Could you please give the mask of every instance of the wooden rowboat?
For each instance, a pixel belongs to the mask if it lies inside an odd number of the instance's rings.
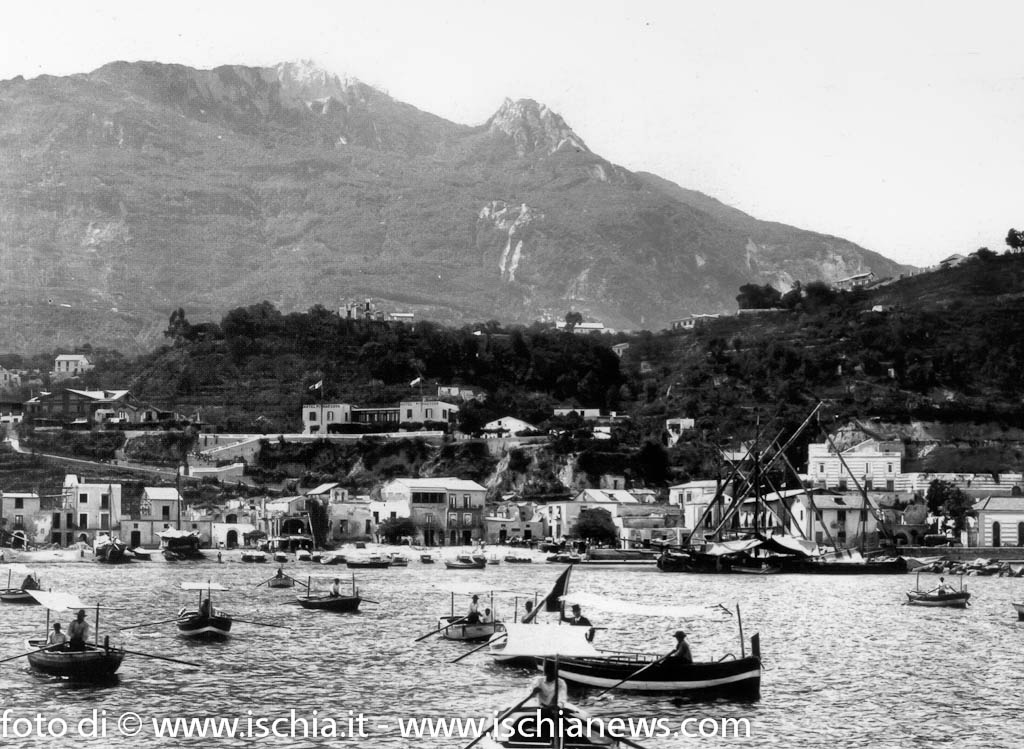
[[[464,641],[481,641],[490,639],[495,633],[504,631],[504,623],[496,622],[468,624],[461,621],[466,617],[450,615],[439,617],[437,623],[441,635],[446,639]],[[456,624],[452,622],[461,622]]]
[[[917,591],[911,591],[907,592],[908,600],[906,605],[915,606],[955,608],[963,609],[968,606],[971,595],[968,591],[955,591],[957,592],[937,594],[925,593]]]
[[[184,607],[179,610],[177,624],[180,636],[196,639],[221,639],[228,636],[232,625],[232,617],[228,613],[213,607],[212,602],[212,590],[225,591],[229,588],[210,582],[182,582],[180,587],[184,590],[194,590],[199,591],[199,600],[196,608],[190,609]],[[203,600],[204,590],[207,598]]]
[[[505,714],[501,722],[503,731],[488,732],[477,745],[483,749],[617,749],[621,746],[620,740],[610,737],[602,737],[599,730],[595,728],[593,736],[575,736],[582,731],[565,729],[560,736],[555,730],[556,726],[586,726],[592,718],[585,712],[567,704],[555,707],[539,708],[535,705],[531,707],[521,707]]]
[[[353,575],[350,595],[333,595],[329,593],[312,593],[312,577],[307,582],[306,594],[296,596],[296,600],[303,608],[308,609],[347,613],[356,612],[362,600],[358,589],[355,584],[355,579]]]
[[[473,557],[469,555],[458,555],[455,560],[444,560],[446,568],[451,569],[485,569],[487,561],[485,557]]]
[[[32,668],[41,673],[75,681],[92,682],[106,681],[112,679],[120,667],[125,654],[123,650],[109,646],[108,638],[102,646],[87,643],[85,651],[68,651],[63,645],[59,649],[30,653],[27,657]],[[26,643],[30,649],[46,648],[46,639],[31,639]]]
[[[281,577],[275,577],[268,580],[267,584],[269,588],[282,589],[294,587],[295,582],[293,578],[286,576]]]

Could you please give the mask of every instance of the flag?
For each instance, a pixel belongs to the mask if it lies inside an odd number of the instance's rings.
[[[322,390],[323,382],[323,380],[321,379],[313,385],[309,387],[309,391],[318,390],[318,389]]]
[[[422,378],[421,377],[417,377],[412,381],[410,382],[410,386],[414,386],[421,382]]]
[[[545,601],[545,610],[549,612],[557,612],[561,610],[561,605],[560,598],[567,594],[570,575],[572,570],[571,564],[556,581],[551,591]]]

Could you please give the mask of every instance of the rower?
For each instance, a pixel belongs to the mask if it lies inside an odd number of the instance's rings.
[[[89,633],[89,626],[85,619],[86,615],[85,609],[80,609],[77,613],[75,620],[70,623],[68,630],[69,641],[68,646],[69,650],[76,651],[86,651],[86,643]]]
[[[467,624],[475,624],[480,622],[481,618],[478,601],[478,595],[474,594],[470,603],[467,614],[464,618]]]
[[[211,616],[212,610],[212,605],[209,596],[206,596],[202,601],[200,605],[199,613],[201,617],[207,618]]]
[[[567,685],[564,679],[558,677],[556,662],[547,658],[544,662],[544,673],[533,681],[531,699],[536,698],[538,706],[556,708],[567,703]]]

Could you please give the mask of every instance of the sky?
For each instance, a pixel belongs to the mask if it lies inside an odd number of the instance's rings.
[[[559,113],[594,152],[629,169],[649,171],[764,219],[843,237],[900,262],[922,266],[985,246],[1002,253],[1008,228],[1024,228],[1024,41],[1024,3],[1014,0],[962,2],[903,0],[836,2],[825,0],[517,0],[511,4],[461,0],[290,0],[286,2],[193,0],[166,2],[53,0],[5,7],[0,32],[0,79],[83,73],[115,60],[151,60],[207,68],[228,64],[263,66],[306,58],[339,75],[351,75],[421,109],[466,125],[482,124],[506,98],[533,98]]]

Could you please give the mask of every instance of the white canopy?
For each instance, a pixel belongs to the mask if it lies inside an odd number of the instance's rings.
[[[31,590],[27,592],[41,604],[48,609],[52,611],[78,610],[87,608],[74,594],[46,591]]]
[[[181,582],[181,590],[207,590],[226,591],[230,589],[218,583],[204,582]]]
[[[194,537],[198,538],[199,537],[197,533],[193,531],[187,531],[169,528],[156,533],[156,535],[163,539],[170,539]]]
[[[720,556],[748,551],[761,545],[762,541],[759,539],[748,539],[744,540],[714,543],[708,544],[704,551],[705,554],[712,556]]]
[[[634,614],[642,616],[654,616],[678,619],[711,619],[721,621],[726,619],[723,608],[719,606],[643,603],[613,598],[603,595],[582,592],[569,594],[561,598],[567,605],[578,604],[582,607],[618,614]]]
[[[486,596],[492,594],[504,593],[534,596],[534,592],[526,592],[500,588],[489,587],[485,583],[475,582],[469,582],[463,583],[457,582],[454,582],[443,585],[436,586],[442,589],[460,595],[472,596],[470,595]]]
[[[20,575],[26,575],[30,574],[35,576],[35,572],[25,565],[18,563],[14,563],[4,566],[9,572]],[[5,568],[0,568],[1,570]]]
[[[586,638],[589,628],[576,626],[562,625],[520,624],[506,624],[506,643],[504,648],[495,652],[503,657],[552,657],[556,656],[575,657],[596,657],[600,654]]]

